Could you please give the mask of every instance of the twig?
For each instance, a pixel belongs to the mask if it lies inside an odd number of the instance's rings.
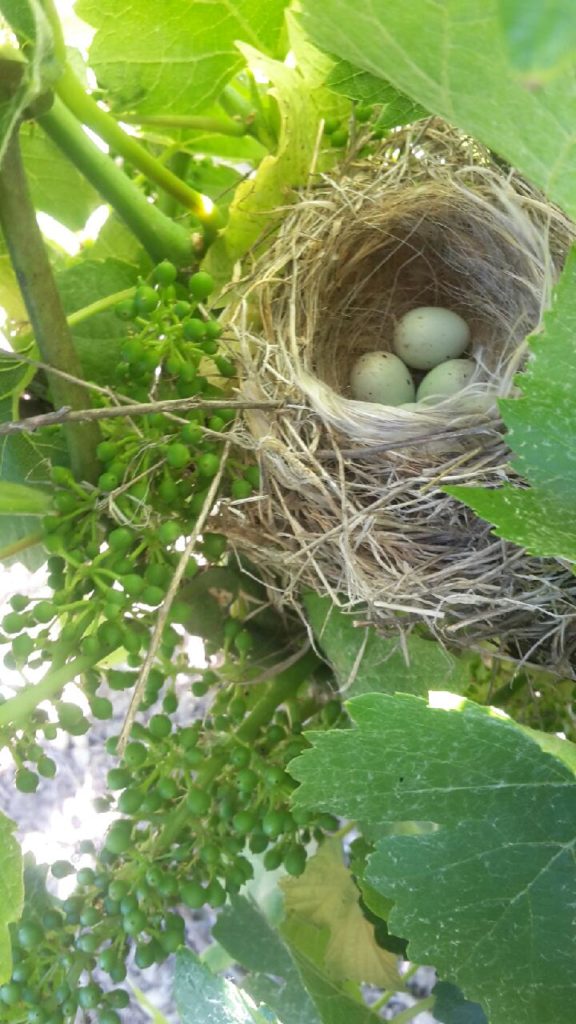
[[[43,427],[58,424],[77,422],[86,422],[163,412],[179,411],[198,409],[215,410],[223,407],[241,410],[265,408],[279,408],[284,404],[280,401],[240,401],[213,400],[198,400],[194,398],[187,398],[144,403],[138,403],[116,407],[101,409],[72,410],[68,405],[55,411],[21,420],[0,424],[0,436],[23,432],[32,432]]]
[[[177,565],[164,601],[159,611],[146,656],[138,677],[118,742],[118,753],[122,755],[126,746],[135,717],[148,679],[161,643],[163,632],[167,622],[170,610],[185,572],[186,567],[212,508],[224,470],[231,445],[229,441],[224,449],[219,469],[210,486],[200,514]]]

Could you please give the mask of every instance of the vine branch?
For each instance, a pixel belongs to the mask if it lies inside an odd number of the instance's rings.
[[[80,379],[82,371],[37,221],[22,161],[17,133],[14,133],[7,146],[0,174],[0,223],[38,347],[45,362],[58,369],[66,369]],[[65,433],[72,470],[77,479],[93,481],[99,472],[94,453],[99,440],[99,433],[96,423],[87,421],[73,426],[70,419]],[[88,404],[88,392],[80,383],[67,381],[55,376],[50,385],[55,404],[70,407],[71,412]]]
[[[193,398],[186,398],[143,403],[128,404],[117,407],[94,409],[74,410],[66,406],[52,412],[20,420],[0,424],[0,436],[26,432],[32,432],[43,427],[57,424],[78,423],[91,423],[106,419],[144,415],[160,412],[185,411],[196,409],[216,410],[224,407],[238,410],[253,409],[270,409],[282,407],[283,402],[270,400],[254,401],[215,399],[200,400]]]

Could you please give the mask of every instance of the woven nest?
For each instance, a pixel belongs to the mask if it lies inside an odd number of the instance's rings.
[[[448,484],[497,486],[514,477],[495,398],[513,394],[513,377],[527,359],[526,335],[538,329],[574,231],[563,215],[471,141],[433,120],[397,134],[376,157],[351,162],[340,179],[318,178],[286,218],[274,244],[256,266],[247,290],[251,298],[238,307],[232,319],[243,368],[242,398],[275,402],[278,407],[246,413],[244,444],[259,452],[265,497],[231,506],[226,529],[284,601],[296,603],[304,586],[329,595],[342,609],[359,611],[382,631],[409,630],[419,623],[445,643],[471,647],[496,638],[507,655],[572,675],[576,645],[576,582],[570,568],[558,561],[537,559],[492,535],[489,525],[442,490]],[[405,312],[419,306],[445,306],[460,314],[471,327],[470,355],[478,364],[474,380],[462,393],[435,405],[402,409],[352,400],[349,386],[351,364],[363,351],[390,350],[394,324]]]

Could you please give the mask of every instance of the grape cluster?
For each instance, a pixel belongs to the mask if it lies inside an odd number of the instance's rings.
[[[118,1009],[127,1004],[128,994],[122,989],[108,987],[126,979],[126,959],[133,949],[135,964],[142,969],[163,961],[185,941],[182,908],[219,907],[253,876],[253,856],[262,855],[264,866],[271,870],[281,866],[295,876],[304,870],[307,844],[339,826],[331,814],[290,811],[289,800],[294,784],[287,769],[288,762],[306,746],[303,724],[319,727],[335,724],[341,713],[340,703],[319,697],[313,684],[302,688],[276,707],[267,719],[254,714],[265,697],[258,688],[231,684],[210,668],[191,684],[195,695],[213,694],[209,716],[182,727],[173,720],[179,702],[171,689],[145,725],[136,722],[122,757],[107,774],[108,795],[97,799],[97,809],[118,813],[98,853],[90,843],[81,844],[80,853],[91,854],[93,866],[76,870],[69,861],[56,861],[49,870],[57,879],[76,873],[76,890],[64,901],[49,895],[41,868],[28,868],[26,910],[21,922],[13,928],[14,968],[11,980],[0,988],[0,1004],[14,1008],[14,1020],[47,1024],[69,1024],[78,1008],[95,1010],[99,1024],[115,1024]],[[107,740],[108,753],[116,753],[117,737]]]
[[[107,776],[107,793],[97,799],[95,809],[116,814],[99,851],[87,843],[78,851],[91,857],[91,867],[57,860],[49,870],[56,879],[75,874],[76,890],[65,900],[51,895],[42,868],[28,865],[25,913],[13,930],[14,966],[12,979],[0,988],[0,1017],[21,1024],[69,1024],[82,1009],[101,1024],[116,1024],[129,996],[122,987],[129,953],[140,969],[161,962],[184,942],[184,908],[219,907],[252,877],[254,857],[261,857],[265,867],[298,875],[304,869],[308,844],[338,826],[332,816],[291,810],[289,761],[306,747],[303,726],[328,727],[339,723],[341,704],[328,698],[317,656],[297,675],[249,686],[252,666],[273,665],[278,650],[294,649],[299,637],[266,608],[265,591],[252,580],[237,587],[229,580],[243,575],[228,564],[226,536],[204,528],[167,617],[126,748],[119,753],[117,735],[107,739],[107,751],[118,760]],[[155,624],[181,558],[178,542],[194,528],[214,476],[222,470],[217,499],[248,500],[259,486],[258,468],[231,453],[222,467],[223,435],[233,429],[234,412],[225,405],[235,365],[221,346],[221,326],[206,309],[214,282],[202,271],[182,286],[172,265],[164,261],[117,311],[127,329],[116,387],[131,402],[196,397],[217,403],[211,410],[199,408],[176,417],[159,410],[127,422],[121,417],[104,421],[97,455],[103,467],[96,488],[77,483],[66,466],[53,467],[54,512],[44,520],[49,596],[14,595],[0,625],[5,665],[12,670],[44,669],[51,686],[51,709],[37,708],[20,727],[0,737],[15,761],[17,788],[28,794],[56,773],[56,764],[44,748],[62,730],[75,737],[88,731],[92,722],[114,718],[114,692],[133,688],[141,672]],[[204,638],[215,665],[200,673],[190,669],[182,641],[182,625],[194,634],[189,592],[212,573],[217,596],[203,595],[217,614]],[[209,707],[204,718],[182,726],[177,692],[187,678],[194,697]],[[73,680],[82,687],[89,711],[62,698],[63,685]],[[112,651],[121,658],[121,667],[105,667]]]

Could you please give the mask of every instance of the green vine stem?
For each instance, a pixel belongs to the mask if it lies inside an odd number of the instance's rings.
[[[78,121],[57,96],[51,110],[38,119],[40,124],[51,138],[97,190],[105,201],[111,205],[137,237],[155,263],[167,258],[179,266],[190,265],[197,258],[190,235],[187,230],[167,217],[155,206],[147,201],[145,196],[107,154],[103,153],[86,134]]]
[[[9,727],[13,730],[24,726],[38,705],[45,700],[50,700],[56,697],[67,683],[71,682],[94,666],[98,661],[109,655],[108,651],[98,659],[84,655],[56,668],[50,669],[43,678],[37,683],[26,686],[13,696],[0,705],[0,728]]]
[[[225,117],[208,117],[189,115],[123,115],[122,119],[125,123],[162,128],[173,128],[214,133],[237,137],[243,136],[250,133],[250,125],[246,121]]]
[[[38,347],[44,361],[57,369],[65,370],[81,379],[82,371],[37,221],[22,161],[17,133],[14,133],[7,147],[0,174],[0,223]],[[93,482],[99,470],[94,453],[100,437],[97,423],[83,423],[65,426],[65,434],[72,470],[77,479]],[[88,392],[81,384],[54,378],[50,385],[55,405],[81,408],[89,404]]]
[[[113,116],[103,109],[86,93],[70,67],[66,67],[55,86],[58,95],[75,117],[97,134],[126,160],[143,173],[146,177],[175,198],[199,220],[204,229],[206,242],[213,240],[219,228],[224,225],[221,211],[206,197],[189,186],[153,156],[133,137],[124,132]]]

